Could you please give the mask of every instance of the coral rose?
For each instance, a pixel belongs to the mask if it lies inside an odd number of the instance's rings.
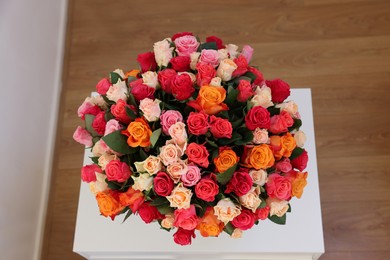
[[[129,166],[125,163],[118,160],[112,160],[106,165],[105,170],[105,172],[108,180],[110,181],[125,182],[131,175],[131,171]]]
[[[102,173],[102,171],[100,167],[95,164],[90,164],[92,165],[86,165],[82,167],[81,172],[81,177],[83,182],[87,182],[88,183],[96,181],[96,172],[101,173]]]
[[[216,181],[215,175],[213,174],[206,177],[204,177],[196,184],[195,189],[195,193],[197,197],[203,200],[208,202],[212,202],[215,200],[215,196],[219,193],[219,187]]]
[[[215,138],[231,138],[233,130],[232,125],[229,121],[229,120],[217,117],[213,115],[211,116],[210,117],[210,131],[214,137]]]
[[[174,212],[174,226],[180,228],[182,228],[186,230],[193,230],[197,227],[199,220],[196,214],[195,207],[193,204],[187,209],[176,209]]]
[[[202,167],[206,168],[209,166],[209,162],[208,159],[209,153],[204,145],[202,145],[195,143],[190,143],[187,147],[186,152],[189,161],[194,163]]]
[[[289,200],[291,197],[291,191],[292,187],[291,182],[287,177],[275,173],[270,175],[269,175],[267,184],[266,185],[267,192],[270,198],[276,198],[282,200]]]

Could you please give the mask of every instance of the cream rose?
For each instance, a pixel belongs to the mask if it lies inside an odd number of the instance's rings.
[[[147,121],[152,122],[159,120],[161,113],[160,105],[161,101],[157,99],[153,100],[149,98],[144,98],[144,99],[140,101],[140,103],[139,107]]]
[[[192,190],[188,189],[183,186],[183,183],[179,183],[172,191],[171,195],[170,195],[166,197],[170,203],[170,206],[173,207],[180,209],[186,209],[190,207],[190,202],[192,195]]]
[[[92,149],[92,155],[93,153],[94,157],[98,157],[102,156],[102,155],[110,150],[109,148],[102,139],[99,139],[95,144]]]
[[[153,49],[154,47],[155,60],[159,67],[166,66],[167,66],[169,62],[172,58],[172,55],[173,47],[170,47],[170,42],[172,41],[168,38],[164,39],[164,40],[154,43]]]
[[[92,193],[95,195],[99,192],[102,192],[108,189],[108,185],[105,180],[107,175],[96,172],[95,173],[96,177],[96,181],[89,184],[89,187]]]
[[[237,239],[242,237],[243,231],[241,229],[237,228],[236,227],[231,235],[232,238]]]
[[[190,60],[191,58],[190,67],[192,70],[196,70],[196,66],[198,62],[200,56],[200,52],[194,52],[190,54]]]
[[[141,75],[143,80],[143,82],[144,84],[149,86],[150,87],[155,88],[157,87],[159,83],[158,82],[158,76],[156,72],[152,71],[147,71]]]
[[[298,105],[293,101],[290,101],[282,103],[276,105],[276,107],[289,113],[292,117],[297,118],[298,116]]]
[[[281,217],[286,213],[289,207],[288,205],[288,201],[276,199],[277,198],[268,198],[266,202],[267,202],[267,204],[270,208],[270,216],[277,215],[275,216]]]
[[[249,175],[250,175],[254,183],[260,186],[263,186],[267,181],[268,180],[267,176],[267,172],[265,170],[259,169],[261,170],[253,170],[249,171]]]
[[[131,187],[135,190],[144,191],[148,191],[152,188],[153,184],[153,177],[152,177],[147,173],[143,174],[140,174],[139,177],[136,177],[132,176],[132,177],[134,181],[134,185]]]
[[[188,169],[186,162],[182,160],[178,160],[178,161],[169,165],[166,170],[167,170],[167,172],[175,183],[178,183],[181,178],[181,176],[187,173]]]
[[[250,191],[246,194],[242,196],[239,197],[239,202],[240,200],[241,205],[255,212],[258,207],[259,207],[261,203],[261,199],[259,198],[260,192],[260,187],[258,186],[256,187],[252,187]]]
[[[172,139],[166,141],[166,145],[169,144],[173,144],[177,149],[179,153],[179,157],[183,156],[185,153],[187,146],[187,142],[186,142],[183,144],[179,145]]]
[[[101,170],[105,170],[106,165],[112,160],[117,159],[119,158],[115,155],[107,153],[104,153],[104,154],[100,156],[98,160],[98,165],[103,169]]]
[[[214,208],[214,213],[220,221],[224,222],[225,226],[229,221],[231,221],[237,216],[241,213],[241,207],[233,203],[229,198],[225,198],[225,199],[220,200]]]
[[[237,57],[238,55],[238,46],[233,44],[228,44],[226,45],[226,49],[228,52],[231,59],[232,57],[232,59]]]
[[[256,94],[253,97],[250,102],[254,105],[252,106],[261,106],[265,108],[267,108],[273,105],[272,99],[271,90],[270,88],[264,85],[261,87],[257,86],[256,90],[255,91]]]
[[[253,131],[253,143],[258,144],[265,144],[269,143],[269,137],[267,129],[263,129],[257,128]]]
[[[87,97],[84,102],[89,102],[87,103],[93,104],[98,106],[102,109],[106,110],[108,106],[107,103],[106,103],[101,95],[92,95],[91,97]]]
[[[305,133],[302,131],[301,130],[297,131],[294,135],[294,139],[296,143],[297,146],[302,148],[303,147],[305,143],[307,138],[306,137]]]
[[[161,226],[164,228],[169,229],[173,228],[174,222],[174,215],[172,214],[167,214],[166,216],[165,214],[165,218],[161,221]]]
[[[125,77],[125,75],[122,69],[117,68],[117,70],[116,68],[113,72],[117,73],[123,80]]]
[[[168,131],[169,134],[176,144],[181,145],[187,142],[187,133],[185,128],[185,124],[182,122],[176,122],[175,124],[171,125]]]
[[[225,59],[229,58],[229,54],[227,49],[219,49],[218,51],[219,61],[221,61]]]
[[[221,86],[221,82],[222,82],[221,78],[217,77],[213,77],[210,83],[211,87],[212,86],[220,87]]]
[[[175,144],[169,143],[171,144],[167,144],[161,148],[160,152],[159,157],[164,165],[167,166],[174,163],[178,161],[179,158],[181,153]]]
[[[233,71],[236,70],[237,66],[232,59],[226,59],[222,60],[217,70],[217,76],[221,78],[224,81],[228,81],[231,79]]]
[[[150,155],[146,160],[145,159],[143,166],[146,171],[151,175],[153,175],[160,171],[162,168],[161,159],[158,157]]]
[[[120,99],[126,101],[128,96],[128,89],[126,85],[126,82],[119,79],[118,79],[117,83],[116,83],[109,88],[106,94],[108,99],[112,101],[116,102]]]

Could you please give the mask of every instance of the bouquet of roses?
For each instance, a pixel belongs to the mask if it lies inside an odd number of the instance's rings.
[[[74,133],[74,139],[92,149],[92,164],[84,166],[81,171],[82,180],[90,184],[90,189],[95,196],[102,215],[113,219],[120,214],[125,214],[124,221],[132,214],[138,214],[145,223],[158,222],[161,228],[168,230],[175,229],[174,241],[181,245],[189,245],[197,229],[203,237],[217,236],[223,231],[235,238],[241,237],[243,231],[250,229],[261,220],[269,219],[277,224],[284,224],[290,208],[289,200],[293,197],[300,198],[306,184],[307,172],[303,172],[309,159],[303,147],[306,137],[300,129],[301,122],[296,103],[285,100],[290,94],[290,85],[279,79],[265,80],[259,70],[249,64],[254,50],[246,44],[240,52],[235,44],[225,44],[215,36],[207,37],[206,42],[202,42],[191,33],[183,32],[155,43],[152,51],[137,55],[141,70],[131,70],[125,73],[118,69],[110,73],[108,78],[102,79],[96,86],[97,93],[87,97],[78,110],[78,115],[85,123],[85,128],[79,126]]]

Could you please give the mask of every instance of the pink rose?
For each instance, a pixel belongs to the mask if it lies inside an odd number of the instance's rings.
[[[242,230],[247,230],[253,227],[253,226],[255,222],[255,216],[252,211],[249,210],[244,208],[243,210],[242,208],[240,215],[236,216],[232,221],[232,224],[233,226]]]
[[[152,206],[148,203],[144,203],[139,207],[138,212],[138,213],[143,221],[146,223],[150,223],[155,220],[164,218],[164,216],[160,214],[156,207]]]
[[[238,97],[237,95],[237,100],[240,102],[245,102],[254,94],[254,90],[253,92],[251,84],[249,81],[245,80],[240,80],[239,84],[237,89],[239,90]]]
[[[300,171],[302,171],[306,168],[308,160],[308,154],[306,150],[304,150],[301,155],[300,155],[292,160],[291,161],[292,166]]]
[[[187,56],[189,57],[191,53],[196,52],[200,44],[194,36],[190,35],[186,35],[175,39],[174,41],[176,48],[176,52],[177,52],[179,56]]]
[[[181,181],[183,182],[184,186],[191,187],[189,186],[194,186],[200,179],[201,177],[200,168],[194,165],[188,165],[187,168],[187,173],[183,174],[181,177]]]
[[[92,126],[96,133],[100,135],[104,135],[105,127],[106,129],[105,113],[106,112],[102,111],[98,113],[94,119],[93,123],[92,121]]]
[[[291,116],[288,112],[284,111],[282,111],[279,115],[275,115],[270,118],[270,127],[269,129],[271,133],[275,134],[279,134],[288,131],[288,127],[291,127],[294,123],[294,122]]]
[[[186,230],[194,230],[198,224],[199,220],[196,214],[195,207],[193,204],[187,209],[176,209],[174,213],[175,218],[174,222],[174,226],[180,228],[182,228]]]
[[[177,100],[182,101],[187,99],[191,97],[191,96],[195,90],[193,86],[193,83],[190,76],[187,74],[179,74],[181,75],[176,75],[171,82],[171,90],[173,95]]]
[[[84,101],[80,107],[79,106],[77,113],[78,111],[78,116],[82,118],[83,120],[85,119],[85,115],[88,114],[96,116],[101,110],[98,106],[87,101]]]
[[[121,129],[122,127],[117,120],[113,119],[112,119],[108,121],[106,125],[104,135],[107,135],[111,133]]]
[[[187,133],[185,129],[185,124],[182,122],[178,122],[170,126],[168,132],[175,144],[178,144],[179,146],[184,145],[187,141]]]
[[[219,193],[219,187],[216,181],[216,175],[212,174],[205,177],[204,177],[196,184],[195,189],[195,193],[197,197],[205,201],[210,202],[214,201],[215,200],[215,196]]]
[[[211,116],[210,117],[210,130],[214,138],[231,138],[232,136],[232,131],[233,131],[231,123],[230,124],[229,120],[217,117],[213,115]]]
[[[203,135],[207,133],[209,126],[208,119],[208,115],[202,112],[199,113],[195,112],[191,112],[188,117],[187,120],[187,124],[189,132],[190,133],[196,135]]]
[[[219,64],[219,56],[218,51],[210,49],[203,49],[201,52],[201,54],[199,60],[200,62],[208,64],[214,67],[215,69]]]
[[[107,92],[111,85],[110,81],[106,78],[101,79],[97,84],[96,87],[98,93],[102,95],[105,95]]]
[[[240,57],[234,59],[234,62],[237,66],[236,70],[233,72],[232,77],[236,77],[240,76],[244,74],[248,71],[248,63],[246,59],[243,55],[238,56]]]
[[[149,87],[148,85],[143,84],[143,80],[141,79],[137,79],[139,80],[133,81],[130,84],[131,89],[131,93],[137,101],[143,100],[143,99],[147,98],[154,99],[154,94],[155,90],[153,87]]]
[[[188,35],[193,36],[193,33],[189,32],[178,32],[180,33],[175,33],[171,38],[172,41],[174,41],[178,38]]]
[[[287,177],[275,173],[270,175],[269,174],[268,181],[266,184],[266,189],[268,194],[270,198],[276,198],[282,200],[289,200],[291,197],[291,191],[292,187],[291,182]]]
[[[87,165],[82,167],[81,172],[81,177],[82,181],[87,182],[87,183],[96,181],[96,176],[95,172],[102,173],[102,171],[100,167],[95,164],[90,164],[92,165]]]
[[[270,210],[270,208],[271,207],[267,206],[266,207],[259,209],[256,210],[255,214],[257,219],[264,220],[268,218]]]
[[[289,159],[287,158],[285,158],[276,163],[275,168],[276,166],[276,170],[281,171],[279,172],[287,173],[291,171],[292,170],[292,166]]]
[[[87,130],[79,126],[78,126],[76,130],[73,135],[73,139],[77,142],[86,146],[87,147],[91,147],[93,144],[92,140],[92,136],[90,134]]]
[[[163,111],[160,117],[160,122],[162,126],[162,131],[163,129],[164,134],[168,135],[169,133],[169,128],[174,124],[178,122],[183,122],[183,118],[182,114],[178,111],[174,110],[165,110],[167,111]]]
[[[187,147],[186,152],[189,161],[194,163],[202,167],[206,168],[209,166],[209,162],[208,159],[209,153],[204,145],[199,144],[195,143],[190,143]]]
[[[165,69],[159,72],[158,73],[158,80],[161,86],[163,91],[170,94],[172,93],[171,87],[171,83],[177,74],[178,73],[174,70],[172,69]]]
[[[183,246],[186,245],[190,245],[192,241],[193,240],[191,239],[196,237],[194,230],[187,230],[180,228],[178,228],[178,229],[174,235],[173,235],[175,243]]]
[[[198,86],[204,86],[210,84],[211,80],[216,76],[216,71],[214,67],[212,65],[204,63],[198,63],[196,66],[197,72],[196,77]]]
[[[246,194],[251,190],[253,183],[253,181],[249,173],[247,168],[241,168],[235,172],[234,173],[231,179],[228,183],[226,187],[225,193],[228,193],[233,192],[238,196],[242,196]]]
[[[257,128],[253,131],[253,143],[258,144],[265,144],[269,142],[269,137],[267,129],[263,129]]]
[[[191,60],[189,56],[179,56],[172,58],[170,61],[172,67],[175,71],[182,72],[190,70],[190,64]]]
[[[251,61],[254,50],[251,46],[247,45],[244,45],[242,50],[241,55],[244,56],[247,61],[248,64]]]
[[[160,104],[161,101],[157,99],[153,100],[149,98],[144,98],[144,99],[140,101],[139,109],[143,112],[143,115],[148,122],[150,122],[157,121],[159,118],[161,113]]]
[[[158,172],[153,181],[155,183],[154,184],[153,188],[156,194],[160,196],[165,196],[163,197],[170,195],[174,187],[174,183],[173,181],[167,173],[163,172]]]
[[[151,71],[155,71],[157,68],[157,64],[155,58],[155,56],[153,52],[148,52],[140,54],[137,56],[137,60],[140,65],[141,69],[142,72]]]
[[[112,160],[106,165],[105,170],[106,175],[108,180],[110,181],[125,182],[131,175],[131,171],[128,165],[125,163],[115,159],[116,160]]]

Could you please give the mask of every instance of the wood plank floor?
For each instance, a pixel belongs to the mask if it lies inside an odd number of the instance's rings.
[[[223,1],[200,0],[194,1],[137,1],[69,0],[66,52],[63,76],[63,86],[51,190],[42,255],[42,259],[82,259],[72,249],[80,180],[79,172],[82,162],[83,148],[71,140],[73,131],[80,122],[76,115],[77,108],[94,87],[97,81],[116,68],[130,69],[136,67],[136,55],[151,49],[153,43],[179,31],[192,31],[203,39],[209,35],[217,35],[226,41],[240,45],[247,43],[255,48],[253,64],[259,65],[267,79],[280,77],[295,87],[312,87],[318,161],[326,254],[320,259],[363,259],[390,259],[390,45],[390,1],[360,0],[287,0],[271,1],[267,0]]]

